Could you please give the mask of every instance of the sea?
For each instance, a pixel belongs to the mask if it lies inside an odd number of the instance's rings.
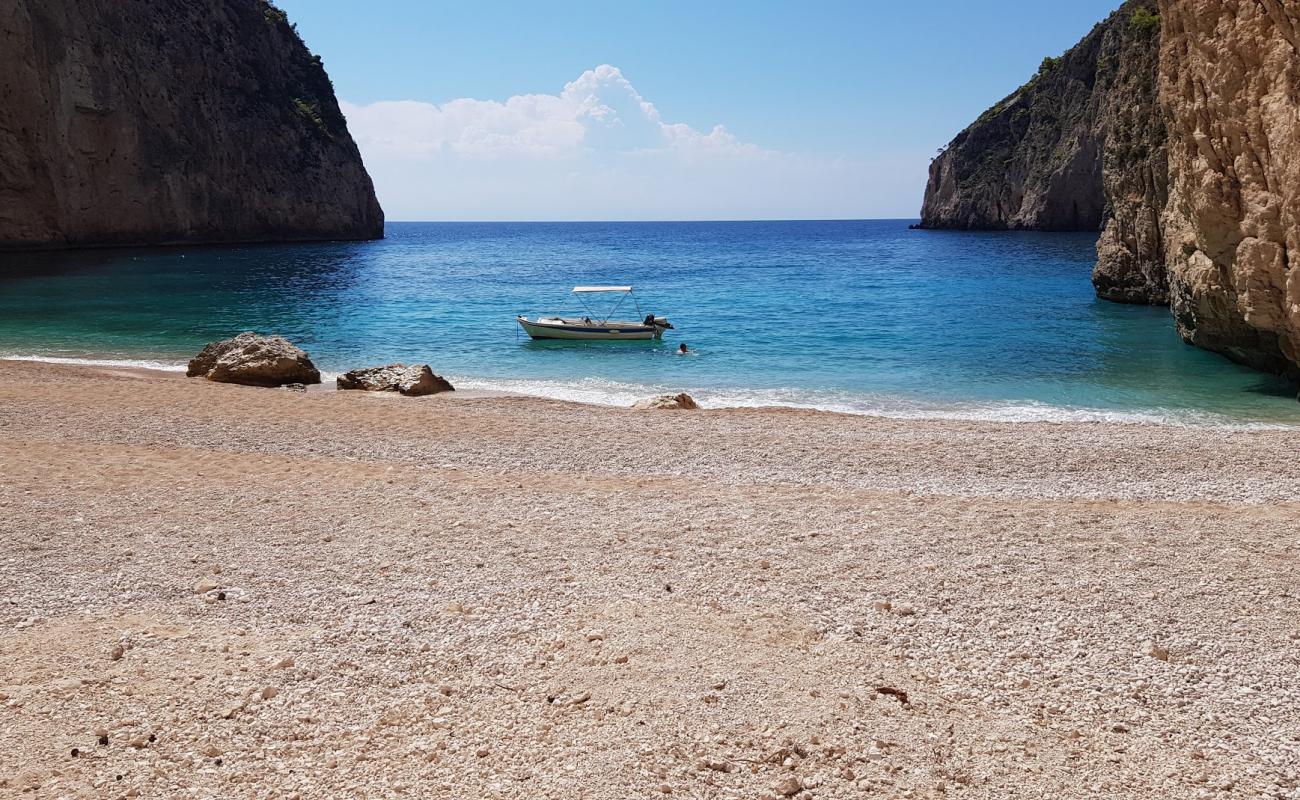
[[[564,223],[390,223],[382,241],[44,252],[0,255],[0,357],[178,369],[206,343],[247,330],[282,335],[304,348],[325,374],[394,361],[425,362],[460,386],[620,406],[657,393],[686,391],[707,407],[786,406],[901,418],[1025,421],[1109,421],[1266,427],[1300,425],[1294,386],[1184,344],[1175,333],[1168,309],[1114,304],[1096,299],[1089,282],[1096,234],[911,231],[909,219],[864,221]],[[516,326],[515,314],[574,313],[603,316],[618,297],[570,294],[574,285],[629,284],[636,287],[615,316],[630,319],[663,314],[675,327],[659,342],[532,341]]]

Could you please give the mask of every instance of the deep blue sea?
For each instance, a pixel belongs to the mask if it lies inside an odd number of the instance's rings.
[[[609,223],[390,223],[383,241],[23,254],[0,256],[0,355],[180,366],[206,342],[247,330],[282,334],[306,349],[326,372],[396,360],[427,362],[460,385],[622,405],[660,391],[688,391],[706,405],[786,405],[885,415],[989,419],[1099,419],[1300,424],[1300,405],[1287,384],[1181,343],[1166,309],[1118,305],[1096,300],[1089,281],[1095,234],[915,232],[903,221]],[[676,327],[662,342],[532,342],[518,331],[513,315],[581,310],[569,289],[589,283],[633,284],[640,311],[666,315]],[[693,354],[674,354],[684,340]]]

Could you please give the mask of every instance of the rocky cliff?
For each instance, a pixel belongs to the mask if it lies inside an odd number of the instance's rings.
[[[1045,58],[1037,75],[962,131],[932,163],[920,222],[923,228],[1058,230],[1102,230],[1095,282],[1100,295],[1120,302],[1165,303],[1164,263],[1160,253],[1158,211],[1165,195],[1164,131],[1157,105],[1159,26],[1154,0],[1130,0],[1059,58]]]
[[[1300,4],[1287,0],[1162,0],[1161,100],[1169,130],[1169,199],[1161,220],[1170,285],[1170,300],[1178,330],[1187,341],[1259,368],[1300,377]]]
[[[0,248],[53,247],[107,244],[375,238],[383,236],[383,215],[320,60],[309,52],[281,11],[261,0],[0,0]]]
[[[1150,100],[1153,104],[1157,45],[1153,26],[1133,24],[1135,12],[1154,8],[1154,0],[1131,0],[1108,19],[1094,28],[1080,43],[1058,58],[1045,58],[1038,73],[1023,86],[991,108],[955,138],[932,163],[922,211],[922,228],[976,229],[1099,230],[1106,216],[1102,155],[1113,132],[1131,141],[1140,133],[1130,123],[1141,111],[1115,99],[1145,80],[1152,88]]]
[[[1093,281],[1099,297],[1125,302],[1170,303],[1178,332],[1189,342],[1253,366],[1300,380],[1300,271],[1290,267],[1300,245],[1300,4],[1285,0],[1157,0],[1130,0],[1058,61],[1047,60],[1037,76],[962,132],[932,165],[924,203],[922,227],[1053,230],[1102,226]]]
[[[1128,2],[1111,18],[1114,49],[1097,64],[1104,89],[1099,105],[1098,128],[1101,144],[1102,189],[1106,205],[1092,281],[1099,297],[1118,302],[1164,305],[1169,298],[1159,214],[1167,199],[1167,130],[1158,104],[1160,21],[1150,2]]]

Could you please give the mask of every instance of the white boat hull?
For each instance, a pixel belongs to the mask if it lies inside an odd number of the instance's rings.
[[[608,321],[604,323],[588,322],[580,319],[544,318],[532,321],[520,316],[516,320],[527,334],[534,339],[607,340],[648,340],[661,338],[664,328],[657,325],[649,326],[640,323]]]

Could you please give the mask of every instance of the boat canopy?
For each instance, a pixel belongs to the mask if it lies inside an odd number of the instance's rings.
[[[575,293],[594,293],[617,292],[627,293],[632,291],[633,286],[576,286],[572,291]]]

